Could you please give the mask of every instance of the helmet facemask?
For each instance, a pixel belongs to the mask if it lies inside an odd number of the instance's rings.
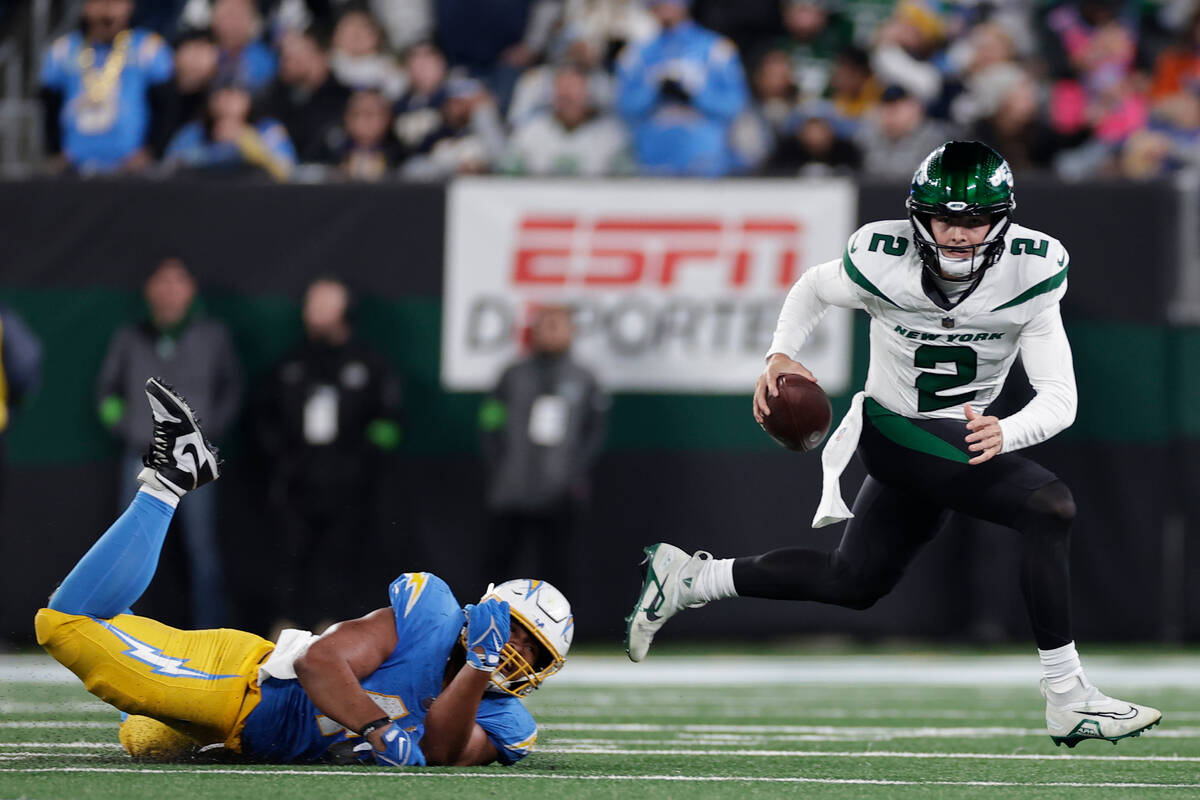
[[[916,203],[910,198],[907,204],[915,242],[923,267],[934,277],[953,282],[970,282],[998,260],[1004,249],[1004,237],[1011,223],[1011,205],[990,209],[951,210],[942,206],[931,207]],[[988,219],[988,233],[979,244],[939,244],[934,236],[932,220],[936,217],[947,219],[953,224],[954,220],[983,217]]]
[[[538,647],[538,653],[532,665],[510,640],[502,649],[497,669],[491,673],[491,681],[487,691],[522,697],[540,686],[545,679],[561,670],[574,633],[574,622],[569,603],[558,590],[546,581],[527,579],[507,581],[497,586],[489,586],[481,600],[496,599],[509,603],[511,625],[518,625],[529,634]],[[466,645],[465,630],[459,640]]]

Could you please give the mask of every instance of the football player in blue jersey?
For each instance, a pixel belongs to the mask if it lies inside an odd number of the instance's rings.
[[[128,611],[152,580],[172,514],[183,494],[218,477],[219,463],[187,403],[159,380],[145,384],[154,419],[154,437],[133,503],[74,567],[35,619],[38,641],[94,694],[127,714],[120,731],[121,742],[134,757],[172,758],[213,744],[255,760],[275,762],[356,761],[394,766],[512,764],[529,753],[536,742],[537,726],[519,699],[561,668],[573,637],[573,618],[567,598],[545,581],[522,579],[491,586],[478,603],[461,607],[444,581],[429,573],[404,573],[389,586],[389,606],[331,627],[321,637],[299,630],[286,630],[275,643],[236,629],[181,631]]]

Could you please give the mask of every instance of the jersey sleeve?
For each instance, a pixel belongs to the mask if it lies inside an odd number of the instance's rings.
[[[782,353],[794,359],[829,307],[864,308],[855,288],[844,269],[841,260],[832,260],[808,269],[793,286],[783,304],[768,354]]]
[[[476,720],[498,751],[500,762],[506,765],[513,764],[531,753],[537,741],[537,727],[533,717],[518,698],[507,695],[487,694],[479,705]]]
[[[153,85],[164,83],[172,78],[174,66],[173,58],[171,49],[162,37],[155,33],[150,32],[145,34],[138,48],[138,61],[146,75],[147,83]]]
[[[1077,393],[1074,375],[1072,355],[1057,303],[1035,317],[1021,329],[1019,345],[1024,368],[1036,395],[1023,409],[999,422],[1002,433],[1002,452],[1010,452],[1045,441],[1068,427],[1074,420],[1077,407]]]
[[[39,77],[41,85],[46,88],[56,90],[61,92],[66,90],[67,80],[67,65],[70,54],[70,38],[65,35],[54,41],[44,56]]]
[[[456,636],[465,623],[465,615],[447,584],[440,578],[427,571],[401,574],[389,587],[389,600],[395,616],[395,625],[398,638],[397,648],[412,649],[413,643],[438,641],[447,636]]]

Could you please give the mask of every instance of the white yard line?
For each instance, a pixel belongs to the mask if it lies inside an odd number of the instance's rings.
[[[556,687],[750,686],[777,685],[929,685],[1000,688],[1036,686],[1041,673],[1036,656],[918,656],[889,654],[860,656],[664,656],[636,665],[619,656],[580,656],[569,659],[568,666],[548,685],[552,693]],[[1152,657],[1089,657],[1086,662],[1089,678],[1098,685],[1111,686],[1200,688],[1200,656],[1169,655]],[[0,656],[0,683],[73,684],[78,679],[47,656]]]
[[[290,769],[257,770],[220,768],[208,769],[179,769],[95,767],[65,767],[61,768],[0,768],[0,773],[17,774],[60,773],[166,775],[171,776],[184,774],[257,776],[274,779],[282,775],[314,776],[350,776],[383,779],[411,780],[434,778],[473,778],[491,781],[508,779],[527,780],[545,780],[707,783],[760,783],[907,786],[1094,788],[1147,789],[1199,789],[1200,783],[1091,782],[941,781],[890,780],[884,779],[730,776],[547,774],[533,774],[521,772],[492,772],[373,770],[364,768],[355,770],[317,769],[306,770]]]
[[[927,752],[871,751],[821,751],[722,749],[634,749],[598,747],[551,747],[537,747],[537,753],[615,755],[646,755],[689,756],[694,755],[781,758],[831,758],[864,759],[887,758],[918,759],[1012,760],[1023,761],[1074,761],[1200,763],[1200,757],[1174,756],[1106,756],[1063,754],[931,753]]]

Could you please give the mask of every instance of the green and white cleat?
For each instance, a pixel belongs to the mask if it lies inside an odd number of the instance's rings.
[[[692,592],[692,582],[705,562],[713,559],[710,553],[701,550],[692,555],[679,548],[666,543],[659,543],[644,548],[645,558],[641,564],[643,581],[638,600],[626,620],[627,627],[625,649],[631,661],[640,662],[645,658],[654,637],[668,619],[682,609],[702,607],[706,602],[696,600]]]
[[[1162,713],[1157,709],[1107,697],[1081,676],[1075,679],[1076,686],[1063,694],[1051,691],[1043,679],[1041,686],[1042,694],[1047,699],[1046,720],[1050,736],[1056,745],[1066,745],[1070,748],[1087,739],[1107,740],[1114,744],[1121,739],[1138,736],[1161,721]]]

